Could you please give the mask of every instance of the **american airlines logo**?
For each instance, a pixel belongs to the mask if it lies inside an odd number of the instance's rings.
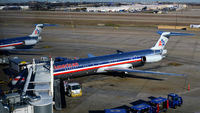
[[[66,64],[54,66],[54,69],[58,69],[69,68],[77,66],[79,66],[79,63],[69,63],[71,64],[68,63]]]
[[[39,34],[39,30],[37,28],[35,31],[35,34]]]
[[[165,42],[162,38],[159,43],[159,46],[164,46],[165,44]]]

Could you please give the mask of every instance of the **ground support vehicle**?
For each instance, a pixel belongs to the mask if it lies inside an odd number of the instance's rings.
[[[152,106],[148,105],[150,104],[143,103],[142,104],[136,105],[131,107],[130,109],[130,113],[153,113],[152,110]]]
[[[155,98],[150,101],[149,100],[149,105],[153,106],[152,107],[152,112],[154,113],[167,112],[167,110],[169,107],[169,103],[168,99],[161,97],[157,97],[159,98]]]
[[[64,84],[65,89],[65,93],[69,96],[71,97],[75,97],[82,96],[82,89],[80,84],[78,83],[66,83],[68,84]]]
[[[126,109],[105,109],[104,112],[107,113],[127,113]]]
[[[182,97],[181,97],[178,95],[174,93],[171,93],[169,94],[168,95],[169,107],[172,108],[176,109],[178,107],[176,106],[181,106],[183,103]]]

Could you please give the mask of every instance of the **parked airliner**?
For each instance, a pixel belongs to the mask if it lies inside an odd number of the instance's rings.
[[[133,67],[143,66],[146,63],[151,63],[161,61],[164,57],[167,52],[166,48],[165,50],[164,48],[168,41],[171,35],[172,36],[181,36],[192,35],[194,34],[183,33],[167,32],[159,31],[156,33],[160,34],[160,37],[156,44],[152,48],[148,49],[135,51],[127,52],[117,51],[117,53],[115,54],[106,55],[102,56],[95,56],[91,54],[88,54],[88,58],[74,59],[75,60],[65,59],[57,61],[54,62],[54,74],[55,78],[66,78],[76,76],[91,74],[99,73],[112,72],[121,72],[125,73],[130,72],[139,73],[156,74],[163,75],[180,76],[184,76],[181,74],[169,73],[150,71],[141,70],[137,70]]]
[[[36,24],[36,26],[32,34],[31,34],[27,36],[22,37],[8,38],[4,39],[0,39],[0,51],[26,51],[26,50],[31,48],[41,40],[43,38],[40,35],[40,34],[42,31],[43,27],[48,26],[56,26],[53,24]]]

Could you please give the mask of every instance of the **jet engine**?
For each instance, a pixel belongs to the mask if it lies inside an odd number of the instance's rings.
[[[154,62],[158,62],[158,61],[162,60],[163,56],[161,55],[149,55],[142,58],[143,63],[144,62],[150,63]]]
[[[22,43],[24,43],[24,45],[35,45],[37,42],[37,40],[26,40]]]

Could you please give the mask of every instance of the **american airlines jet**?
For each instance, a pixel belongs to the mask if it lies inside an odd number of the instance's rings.
[[[52,24],[36,24],[36,26],[32,34],[31,34],[27,36],[22,37],[8,38],[4,39],[0,39],[0,51],[26,51],[26,50],[31,48],[41,40],[43,38],[40,35],[40,34],[42,31],[43,27],[48,26],[56,26]]]

